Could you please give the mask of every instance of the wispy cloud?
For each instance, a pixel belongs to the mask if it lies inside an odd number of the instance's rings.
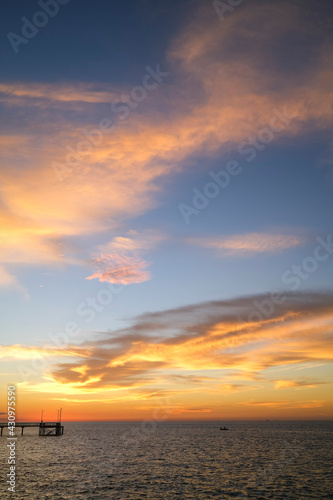
[[[233,235],[228,237],[202,238],[189,239],[188,242],[191,244],[214,249],[222,256],[249,256],[264,253],[275,253],[304,244],[307,240],[302,237],[295,236],[284,234],[256,233],[249,233],[245,234]]]
[[[13,345],[0,345],[0,359],[7,360],[13,359],[20,360],[30,360],[37,359],[41,357],[52,357],[56,358],[63,357],[69,357],[73,358],[80,357],[88,357],[90,353],[89,349],[85,348],[81,348],[72,346],[67,349],[59,349],[52,347],[46,347],[26,346],[19,344]]]
[[[299,380],[278,380],[274,382],[274,384],[276,389],[293,388],[314,388],[320,385],[326,384],[330,382],[313,381]]]
[[[2,266],[0,266],[0,287],[8,288],[11,289],[16,290],[23,294],[26,298],[29,298],[29,294],[26,288],[18,281],[17,277],[11,274]]]
[[[103,87],[98,89],[98,85],[82,83],[74,84],[67,83],[59,84],[32,83],[28,86],[21,83],[0,83],[0,101],[8,103],[12,105],[22,105],[41,106],[52,105],[52,101],[57,102],[76,103],[74,102],[95,103],[110,103],[119,96],[119,89],[107,90]]]
[[[297,75],[281,65],[279,54],[275,54],[276,41],[292,36],[305,43],[309,34],[319,29],[307,17],[305,7],[286,3],[244,6],[222,26],[211,5],[200,6],[169,45],[168,62],[175,83],[157,89],[123,122],[110,112],[110,102],[128,91],[127,85],[117,90],[112,85],[65,82],[61,85],[15,82],[1,84],[0,97],[8,113],[6,135],[0,136],[2,155],[0,175],[0,218],[3,223],[0,258],[3,263],[37,264],[42,263],[55,264],[71,262],[66,240],[94,234],[117,233],[123,222],[148,212],[159,203],[160,179],[166,175],[175,175],[187,166],[189,157],[216,155],[222,147],[227,151],[236,147],[247,137],[271,121],[273,108],[286,109],[295,117],[288,127],[288,137],[295,137],[310,129],[330,129],[333,112],[326,102],[332,102],[333,74],[327,63],[331,58],[332,48],[328,34],[322,33],[316,48],[316,65],[303,61],[302,67],[297,57],[294,61],[298,68]],[[52,169],[53,161],[65,162],[68,153],[77,154],[77,147],[104,117],[112,119],[117,128],[105,133],[102,141],[94,145],[63,183],[59,183]],[[223,247],[224,251],[243,252],[241,242],[230,242],[231,250]],[[136,280],[148,278],[142,261]],[[247,243],[254,252],[260,251],[252,240]],[[122,279],[111,269],[111,279]],[[135,277],[134,264],[128,272]],[[255,46],[256,60],[251,56]],[[276,246],[287,244],[275,241]],[[263,248],[270,243],[262,241]]]
[[[259,390],[263,387],[272,387],[271,370],[277,367],[299,365],[331,363],[333,356],[331,345],[333,313],[331,293],[310,293],[286,294],[286,302],[277,306],[270,317],[248,323],[245,318],[253,311],[253,301],[263,300],[264,296],[247,297],[223,301],[210,302],[154,313],[148,313],[137,318],[131,327],[103,334],[96,340],[78,348],[68,348],[68,355],[74,358],[68,362],[58,363],[50,377],[50,382],[44,383],[40,390],[56,386],[74,394],[88,394],[95,391],[130,390],[132,399],[141,390],[153,392],[162,389],[211,393],[231,393],[243,390]],[[290,378],[286,381],[272,381],[279,390],[308,386],[313,388],[313,383]],[[8,348],[7,356],[16,350],[14,346]],[[19,349],[20,355],[29,356],[27,349],[22,354]],[[33,385],[34,390],[38,390],[39,383]],[[29,383],[24,386],[29,391]]]
[[[17,281],[15,277],[8,272],[1,266],[0,267],[0,286],[10,287],[17,286]]]
[[[317,400],[313,401],[300,401],[296,402],[291,400],[283,401],[257,401],[251,400],[253,401],[248,401],[239,403],[246,406],[259,406],[270,407],[278,409],[295,408],[320,408],[324,406],[326,402]]]

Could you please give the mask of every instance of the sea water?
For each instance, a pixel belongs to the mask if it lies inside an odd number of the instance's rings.
[[[167,422],[163,423],[97,422],[64,423],[65,429],[64,435],[59,437],[39,437],[37,428],[25,429],[23,438],[17,428],[16,456],[16,493],[10,496],[19,500],[32,499],[93,499],[140,500],[195,499],[199,500],[220,499],[333,499],[332,485],[333,427],[332,422]],[[1,474],[0,481],[0,499],[9,497],[6,482],[8,478],[9,467],[7,463],[7,429],[0,441]],[[228,431],[220,431],[220,426],[228,426]]]

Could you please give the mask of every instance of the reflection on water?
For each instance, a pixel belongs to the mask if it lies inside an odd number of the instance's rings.
[[[36,429],[26,429],[23,437],[17,439],[17,480],[16,499],[91,499],[140,500],[195,499],[199,500],[220,499],[333,499],[330,467],[333,455],[332,422],[222,422],[229,427],[229,431],[220,431],[220,423],[210,422],[180,423],[176,422],[160,423],[143,429],[140,423],[108,423],[66,423],[64,437],[38,438]],[[7,464],[6,435],[0,442],[1,471],[0,485],[1,499],[7,488],[6,483]]]

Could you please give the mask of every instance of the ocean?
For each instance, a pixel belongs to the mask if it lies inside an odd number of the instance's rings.
[[[333,499],[332,477],[333,439],[333,424],[329,422],[294,422],[266,421],[262,422],[145,422],[95,422],[65,423],[64,435],[57,437],[39,437],[37,428],[25,429],[23,438],[17,428],[16,493],[8,494],[6,481],[9,468],[7,461],[7,429],[0,441],[1,473],[0,484],[1,498],[34,499],[82,499],[151,500],[194,499],[198,500],[221,499],[317,499]],[[228,427],[229,431],[220,431],[220,425]]]

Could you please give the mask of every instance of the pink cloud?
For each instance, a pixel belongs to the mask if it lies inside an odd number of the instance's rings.
[[[141,257],[142,253],[154,249],[157,244],[161,242],[164,238],[162,234],[152,231],[145,231],[139,235],[135,230],[130,230],[126,237],[122,236],[116,236],[106,244],[99,247],[98,251],[98,255],[94,257],[92,261],[97,272],[85,279],[98,279],[102,282],[116,283],[125,284],[140,283],[148,280],[152,277],[146,269],[150,264]]]
[[[98,268],[97,272],[86,278],[87,280],[98,279],[102,282],[117,283],[126,285],[136,283],[140,283],[149,280],[151,276],[149,272],[145,269],[148,267],[149,263],[137,256],[133,257],[126,255],[111,254],[107,255],[102,255],[101,257],[94,260],[94,264]]]

